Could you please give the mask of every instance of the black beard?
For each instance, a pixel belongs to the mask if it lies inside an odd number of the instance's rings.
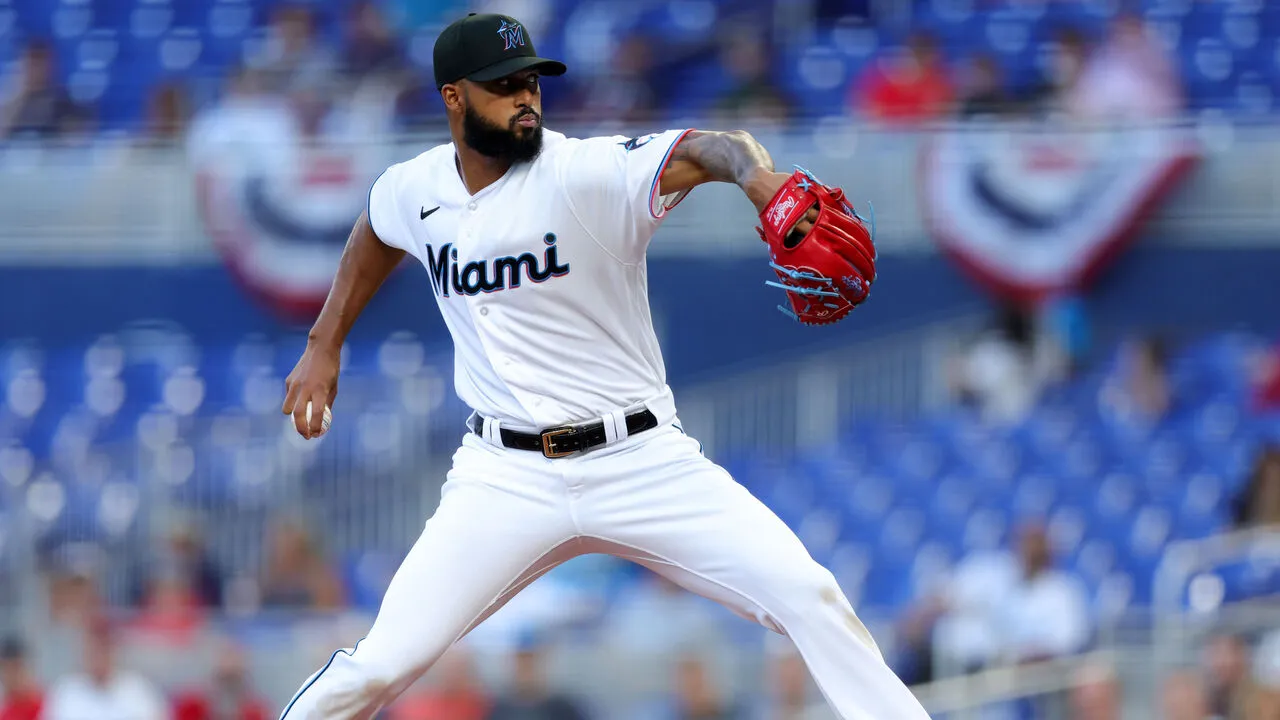
[[[526,128],[517,125],[518,116],[511,120],[508,127],[504,128],[490,122],[467,107],[464,111],[464,142],[472,149],[488,157],[513,163],[531,161],[540,153],[542,142],[542,129],[540,118],[537,126],[525,132]]]

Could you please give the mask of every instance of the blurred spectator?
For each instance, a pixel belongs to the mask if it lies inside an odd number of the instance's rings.
[[[385,15],[377,3],[372,0],[361,0],[352,5],[348,13],[348,34],[342,56],[343,70],[358,79],[370,74],[398,71],[401,65],[400,48]]]
[[[1251,678],[1254,690],[1250,695],[1245,712],[1246,720],[1275,720],[1280,717],[1280,630],[1273,630],[1262,638],[1254,654]]]
[[[263,56],[253,62],[263,71],[267,86],[272,92],[285,93],[300,85],[319,87],[331,82],[336,75],[337,63],[328,47],[318,41],[314,7],[296,2],[285,2],[274,9],[269,29],[269,39]]]
[[[922,599],[905,614],[901,632],[908,656],[899,662],[908,666],[899,672],[912,683],[932,681],[935,666],[947,673],[974,672],[993,664],[999,659],[1004,644],[1002,615],[1003,604],[1017,583],[1019,570],[1016,557],[1005,549],[970,553],[957,563],[942,592]]]
[[[732,720],[741,716],[717,686],[705,661],[695,655],[685,655],[675,664],[674,695],[665,701],[640,713],[636,720]]]
[[[1056,31],[1050,60],[1039,83],[1031,90],[1029,99],[1044,113],[1055,115],[1073,115],[1079,110],[1070,104],[1075,101],[1077,91],[1089,53],[1089,43],[1085,36],[1074,27],[1063,27]]]
[[[1083,650],[1091,638],[1091,622],[1087,593],[1081,580],[1072,574],[1053,567],[1053,552],[1046,529],[1037,522],[1023,525],[1019,539],[1020,575],[1012,593],[1006,598],[1003,618],[1006,623],[1006,657],[1013,662],[1035,661],[1073,654]]]
[[[1093,332],[1083,299],[1075,294],[1063,294],[1045,299],[1040,312],[1046,344],[1045,352],[1041,353],[1041,365],[1047,377],[1067,381],[1076,376],[1087,366],[1092,350]]]
[[[968,118],[1003,115],[1012,109],[1012,100],[1006,89],[1006,84],[1002,68],[993,56],[987,53],[981,53],[972,58],[966,66],[959,104],[959,112],[962,117]]]
[[[43,703],[43,693],[36,680],[27,660],[27,653],[24,645],[18,638],[6,638],[0,644],[0,689],[4,690],[0,698],[0,720],[39,720]]]
[[[58,79],[54,47],[46,41],[36,40],[28,43],[19,60],[15,84],[7,97],[0,97],[0,138],[29,138],[46,140],[67,135],[83,128],[89,122],[89,113],[73,101],[66,88]]]
[[[329,121],[334,119],[336,104],[330,92],[328,84],[317,79],[316,81],[299,81],[291,87],[287,97],[288,103],[299,132],[298,139],[304,142],[314,141],[322,138],[330,128]]]
[[[1016,305],[1006,305],[999,312],[993,324],[957,357],[951,360],[949,379],[952,393],[961,404],[974,407],[986,421],[996,423],[1018,422],[1031,410],[1038,398],[1043,385],[1055,375],[1060,364],[1053,357],[1058,351],[1057,346],[1045,342],[1038,329],[1035,314]]]
[[[1262,448],[1255,459],[1254,466],[1247,484],[1235,499],[1233,504],[1234,518],[1236,527],[1242,529],[1275,525],[1280,524],[1280,446],[1268,445]]]
[[[49,575],[49,605],[50,619],[54,625],[70,629],[83,629],[95,618],[101,607],[102,601],[96,579],[97,570],[92,559],[85,557],[69,557],[62,559]],[[74,555],[79,555],[78,549],[68,549]]]
[[[815,720],[830,717],[830,712],[822,701],[814,694],[815,685],[802,657],[791,647],[783,647],[771,653],[761,683],[764,687],[764,695],[755,715],[755,720]]]
[[[676,692],[674,712],[671,716],[674,720],[729,720],[741,716],[729,698],[724,698],[724,693],[717,685],[705,661],[695,656],[688,656],[681,659],[676,665]]]
[[[85,639],[84,671],[61,678],[50,688],[43,720],[85,720],[89,718],[104,720],[168,720],[168,709],[162,695],[148,680],[137,674],[120,669],[117,664],[117,644],[116,631],[107,620],[101,618],[94,621]]]
[[[154,577],[140,612],[129,624],[130,629],[144,633],[150,639],[176,645],[184,645],[190,642],[204,626],[206,616],[196,599],[193,590],[185,578],[176,575]]]
[[[1250,648],[1244,639],[1236,635],[1224,634],[1211,638],[1205,647],[1203,663],[1206,680],[1206,704],[1211,715],[1226,720],[1245,720],[1247,703],[1253,692],[1253,683],[1250,674]]]
[[[1092,664],[1079,669],[1069,696],[1070,714],[1071,720],[1120,720],[1122,716],[1122,692],[1119,681],[1111,667],[1098,664]]]
[[[191,113],[190,103],[184,87],[178,83],[166,82],[152,88],[147,101],[145,126],[141,140],[144,145],[150,146],[167,147],[180,145],[185,136]]]
[[[475,672],[474,662],[469,652],[462,646],[454,646],[431,669],[429,682],[424,679],[418,683],[421,689],[411,687],[388,711],[388,720],[484,720],[490,710],[491,702]]]
[[[932,657],[907,659],[917,682],[929,678],[934,665],[948,672],[971,672],[1002,663],[1018,664],[1073,654],[1084,650],[1092,634],[1088,597],[1082,582],[1073,574],[1053,568],[1053,553],[1046,530],[1039,522],[1029,522],[1020,529],[1016,557],[1004,551],[985,551],[962,558],[939,594],[919,600],[904,620],[910,653],[922,654],[932,628]]]
[[[284,145],[296,140],[295,120],[286,103],[279,96],[268,94],[263,74],[258,70],[245,66],[233,70],[227,75],[225,91],[217,104],[199,113],[193,121],[188,136],[188,153],[197,166],[205,163],[223,160],[244,153],[246,148],[256,148],[258,144],[270,141],[277,145]]]
[[[39,627],[39,652],[29,656],[37,677],[48,679],[59,677],[69,670],[68,659],[77,658],[82,654],[85,634],[102,611],[105,602],[100,589],[98,579],[102,572],[101,548],[89,543],[63,542],[47,550],[44,598],[40,609],[43,615]]]
[[[268,720],[274,716],[264,700],[257,695],[249,678],[246,658],[240,648],[229,642],[220,646],[212,680],[208,688],[192,689],[178,694],[173,703],[173,720]]]
[[[1164,681],[1161,702],[1162,720],[1205,720],[1215,716],[1211,714],[1207,701],[1203,680],[1194,672],[1185,671],[1173,674]]]
[[[1253,404],[1255,409],[1266,412],[1280,410],[1280,347],[1272,347],[1249,358],[1249,373],[1254,392]]]
[[[1171,60],[1160,44],[1148,36],[1142,16],[1126,9],[1116,14],[1102,45],[1089,55],[1070,94],[1068,105],[1073,115],[1090,120],[1148,120],[1171,117],[1182,108],[1180,80]]]
[[[905,46],[880,56],[850,88],[849,104],[853,113],[890,124],[912,124],[941,119],[950,114],[955,93],[932,36],[922,33],[914,33]]]
[[[774,64],[771,47],[758,27],[745,26],[734,29],[721,35],[720,62],[733,83],[715,105],[716,123],[723,126],[738,126],[745,122],[769,124],[775,126],[785,125],[793,113],[791,99],[774,80],[771,75]]]
[[[190,601],[198,607],[211,608],[222,608],[225,581],[222,573],[205,548],[203,541],[192,517],[181,517],[173,522],[167,535],[157,548],[154,557],[145,559],[143,567],[135,572],[138,577],[131,600],[135,604],[144,605],[158,580],[172,578],[180,582],[191,594]]]
[[[1102,403],[1111,412],[1121,419],[1145,425],[1157,423],[1165,417],[1172,408],[1174,402],[1171,383],[1168,373],[1168,348],[1161,338],[1152,336],[1126,342],[1121,349],[1117,371],[1105,384],[1102,390]]]
[[[547,660],[539,641],[535,639],[518,650],[513,657],[514,668],[511,690],[500,697],[486,716],[487,720],[584,720],[588,717],[571,698],[550,690],[545,678],[545,668]]]
[[[345,592],[338,575],[300,522],[286,519],[277,522],[271,530],[267,551],[266,566],[260,583],[262,604],[264,608],[326,610],[345,606]]]

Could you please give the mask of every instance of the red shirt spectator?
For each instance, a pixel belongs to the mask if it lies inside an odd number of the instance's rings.
[[[215,707],[214,701],[199,692],[192,691],[180,695],[175,699],[173,713],[174,720],[271,720],[272,716],[264,703],[254,698],[238,699],[229,704]]]
[[[389,712],[390,720],[484,720],[490,708],[490,702],[481,694],[469,692],[442,692],[438,694],[420,694],[407,697],[393,707]]]
[[[1068,91],[1066,102],[1068,110],[1078,117],[1088,120],[1146,120],[1171,117],[1179,112],[1183,104],[1181,82],[1176,68],[1162,47],[1148,36],[1142,17],[1129,11],[1114,17],[1107,40],[1089,55],[1076,82]]]
[[[182,578],[176,576],[158,578],[153,581],[142,612],[131,624],[132,629],[174,645],[183,645],[192,641],[204,626],[205,620],[204,609],[200,606],[198,597]]]
[[[173,720],[272,720],[275,716],[255,691],[249,679],[247,660],[241,648],[229,642],[220,646],[212,681],[207,689],[193,689],[177,694],[173,706]]]
[[[1280,410],[1280,346],[1258,355],[1253,361],[1252,378],[1254,389],[1254,403],[1256,409],[1264,411]]]
[[[408,690],[387,712],[387,720],[485,720],[492,706],[492,702],[475,673],[475,669],[470,655],[464,648],[456,647],[441,658],[432,670],[433,682],[428,685],[424,682]]]
[[[939,60],[932,41],[927,36],[919,35],[912,38],[905,49],[901,52],[882,58],[868,69],[851,88],[850,103],[854,110],[870,118],[893,124],[912,124],[940,118],[950,113],[955,93],[945,68]]]
[[[6,697],[0,708],[0,720],[39,720],[43,704],[43,697],[39,690],[32,690]]]
[[[16,638],[8,638],[0,646],[0,686],[4,693],[0,697],[0,720],[40,720],[43,704],[43,694],[34,679],[26,662],[26,651],[22,643]]]

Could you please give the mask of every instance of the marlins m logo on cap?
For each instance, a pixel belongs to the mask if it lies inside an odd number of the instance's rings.
[[[525,46],[524,28],[517,23],[508,21],[503,19],[496,33],[505,41],[504,50],[509,50],[519,46]]]
[[[434,73],[438,89],[464,78],[474,82],[490,82],[527,69],[534,69],[544,76],[563,75],[567,69],[562,62],[536,56],[533,39],[528,35],[525,26],[512,17],[504,15],[471,13],[447,26],[437,39],[433,52]],[[494,41],[495,30],[498,37],[502,39],[502,46]]]

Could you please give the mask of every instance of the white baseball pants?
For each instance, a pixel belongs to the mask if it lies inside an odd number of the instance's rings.
[[[915,720],[929,717],[907,688],[894,674],[829,572],[812,559],[798,538],[775,514],[700,452],[700,444],[673,425],[665,425],[577,456],[549,460],[538,453],[501,448],[473,434],[466,434],[443,488],[441,502],[391,582],[370,633],[353,648],[338,650],[323,668],[307,680],[283,712],[280,720],[367,720],[406,689],[450,647],[532,581],[564,561],[585,553],[605,553],[632,560],[793,640],[827,701],[843,720]]]

